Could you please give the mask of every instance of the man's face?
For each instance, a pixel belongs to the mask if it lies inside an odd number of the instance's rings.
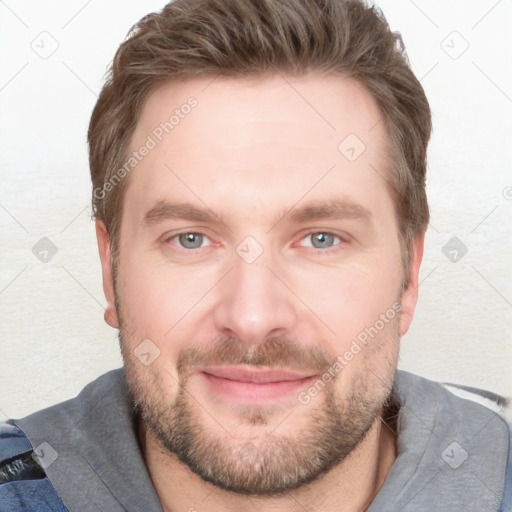
[[[157,143],[131,172],[124,197],[116,287],[117,314],[110,315],[110,324],[119,327],[127,377],[150,434],[201,477],[225,489],[241,493],[270,494],[297,487],[318,477],[345,458],[378,420],[391,387],[396,367],[399,337],[407,330],[416,294],[402,294],[402,262],[393,200],[387,185],[386,134],[379,109],[369,93],[358,82],[341,77],[314,76],[298,78],[276,76],[254,81],[203,78],[164,85],[149,96],[131,143],[134,150],[148,143],[148,135]],[[178,109],[181,118],[167,134],[156,129]],[[194,108],[181,109],[192,96],[198,102]],[[112,277],[106,276],[106,292],[112,294]]]

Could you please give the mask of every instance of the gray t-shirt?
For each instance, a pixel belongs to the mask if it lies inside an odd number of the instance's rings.
[[[441,385],[403,371],[397,371],[392,397],[400,406],[397,424],[397,458],[384,483],[367,512],[474,512],[501,511],[510,441],[509,427],[501,415],[482,405],[459,397]],[[161,512],[161,507],[138,444],[133,407],[123,369],[118,369],[105,374],[90,384],[75,398],[12,422],[22,430],[35,448],[42,445],[50,456],[46,474],[70,512],[106,511]]]

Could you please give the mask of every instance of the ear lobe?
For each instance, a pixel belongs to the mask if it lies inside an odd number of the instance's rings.
[[[105,322],[113,328],[119,328],[119,320],[115,304],[115,300],[114,279],[111,258],[111,248],[107,229],[103,221],[97,220],[95,225],[96,229],[96,234],[102,269],[103,283],[103,289],[107,303],[104,314]]]
[[[412,321],[418,297],[419,277],[419,271],[423,255],[425,232],[417,235],[411,245],[409,256],[410,259],[407,286],[402,292],[401,301],[402,309],[400,315],[400,336],[402,336],[407,332]]]

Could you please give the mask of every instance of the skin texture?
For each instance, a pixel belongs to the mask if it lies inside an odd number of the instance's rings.
[[[165,510],[298,510],[307,509],[364,510],[380,488],[395,458],[395,437],[379,418],[390,391],[397,362],[399,341],[410,325],[417,298],[418,274],[423,248],[423,234],[414,241],[407,289],[401,290],[403,274],[394,201],[384,178],[387,174],[386,134],[377,105],[361,84],[345,77],[312,75],[298,78],[277,75],[256,80],[203,78],[165,84],[149,96],[132,140],[132,148],[140,148],[158,125],[192,96],[198,104],[131,170],[125,191],[120,240],[120,258],[114,276],[106,227],[98,220],[97,231],[107,305],[105,320],[120,331],[121,346],[130,387],[142,413],[139,436],[151,477]],[[316,393],[310,390],[312,382],[270,400],[234,398],[215,389],[200,370],[211,364],[296,370],[317,380],[331,367],[332,378]],[[164,203],[189,203],[210,213],[211,219],[171,217]],[[332,364],[350,350],[358,335],[372,325],[378,332],[337,370]],[[351,133],[364,143],[364,151],[352,162],[337,146]],[[292,215],[306,206],[333,205],[334,200],[343,203],[342,215],[314,218],[311,209]],[[151,354],[158,355],[148,366],[137,357],[137,346],[149,338]],[[179,233],[201,233],[205,238],[190,236],[199,246],[191,250]],[[394,318],[377,323],[386,313]],[[310,400],[298,400],[299,391]]]

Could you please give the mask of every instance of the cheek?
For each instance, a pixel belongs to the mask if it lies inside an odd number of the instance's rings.
[[[162,357],[155,362],[158,366],[163,362],[175,361],[189,339],[196,339],[199,326],[196,321],[206,301],[202,302],[202,299],[215,282],[215,272],[210,268],[198,268],[191,271],[154,261],[154,259],[145,259],[143,253],[136,255],[134,248],[122,261],[119,268],[118,294],[121,308],[124,340],[133,350],[142,340],[149,339],[159,348]]]
[[[181,298],[170,288],[168,279],[153,270],[145,272],[140,271],[141,266],[130,265],[127,260],[119,273],[119,286],[117,292],[119,297],[121,318],[120,333],[121,331],[123,358],[128,372],[131,368],[131,376],[137,376],[133,381],[139,384],[141,397],[147,389],[152,389],[155,397],[159,393],[172,394],[177,392],[176,383],[178,379],[175,363],[182,348],[179,340],[188,339],[187,334],[181,331],[181,324],[173,328],[177,321],[176,314]]]
[[[389,259],[390,265],[384,265],[380,257],[371,256],[360,262],[353,262],[335,267],[312,267],[294,270],[295,276],[289,275],[289,282],[294,283],[293,288],[304,303],[319,319],[318,327],[323,330],[322,324],[326,325],[326,339],[331,339],[341,349],[362,331],[379,320],[380,315],[388,313],[388,317],[394,318],[399,306],[396,302],[399,296],[401,277],[399,265],[399,255],[397,251],[396,257]]]

